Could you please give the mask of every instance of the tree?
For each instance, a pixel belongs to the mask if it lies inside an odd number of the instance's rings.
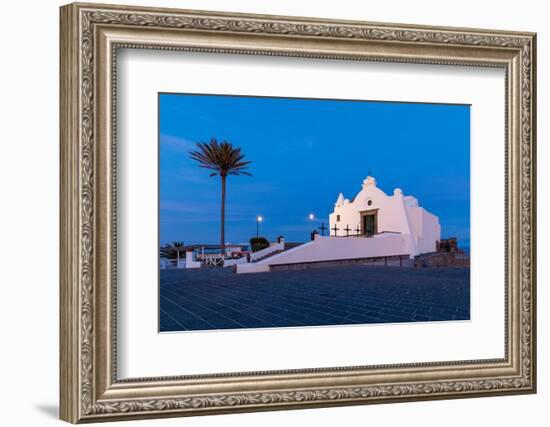
[[[226,188],[226,180],[229,175],[245,175],[252,176],[246,170],[251,162],[243,159],[245,159],[245,155],[241,152],[241,148],[235,147],[230,143],[226,141],[218,142],[214,137],[208,143],[200,142],[197,143],[197,150],[189,153],[190,157],[198,162],[201,167],[211,170],[210,176],[220,176],[221,180],[221,221],[220,244],[222,254],[225,254],[225,210]]]
[[[174,259],[179,260],[180,256],[180,253],[184,251],[185,247],[183,242],[172,242],[172,244],[167,244],[163,246],[161,246],[160,251],[160,256],[169,259]]]

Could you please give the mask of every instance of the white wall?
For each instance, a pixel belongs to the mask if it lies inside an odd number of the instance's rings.
[[[304,244],[256,263],[251,263],[237,267],[237,273],[269,271],[267,266],[289,264],[365,258],[404,255],[409,255],[405,237],[398,234],[382,234],[374,237],[367,238],[316,236],[315,240]]]
[[[2,334],[2,350],[0,357],[2,424],[13,426],[37,426],[62,425],[56,418],[58,388],[57,384],[58,336],[58,121],[58,6],[62,3],[55,0],[5,2],[2,6],[2,63],[0,85],[2,116],[0,131],[0,195],[2,202],[0,229],[0,322]],[[304,425],[331,426],[335,425],[358,426],[370,425],[411,426],[542,426],[547,424],[550,401],[550,373],[548,369],[550,352],[549,268],[543,261],[550,256],[548,249],[550,208],[548,196],[549,168],[540,167],[539,178],[539,304],[539,395],[534,395],[293,411],[272,412],[156,421],[126,422],[123,426],[257,426]],[[549,14],[544,2],[534,0],[481,2],[476,0],[448,3],[437,1],[413,1],[359,2],[355,0],[319,0],[315,1],[283,0],[260,1],[230,0],[111,0],[111,2],[290,15],[312,15],[321,17],[538,31],[539,118],[550,117],[550,93],[547,77],[550,73],[550,28],[547,22]],[[550,162],[550,150],[545,142],[550,139],[548,122],[539,119],[539,166]],[[31,264],[29,247],[39,248],[39,252]]]
[[[305,245],[274,256],[270,259],[269,263],[274,265],[298,262],[313,262],[329,260],[360,258],[365,258],[381,256],[406,255],[406,250],[404,242],[404,238],[399,235],[381,235],[380,237],[366,238],[351,238],[325,237],[317,236],[316,240]]]
[[[441,239],[441,229],[438,218],[421,207],[408,207],[408,212],[409,218],[413,232],[417,240],[417,248],[419,253],[424,253],[436,251],[436,242]]]

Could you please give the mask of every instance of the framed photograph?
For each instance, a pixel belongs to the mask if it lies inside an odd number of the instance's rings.
[[[536,36],[531,33],[87,4],[73,4],[61,7],[61,216],[60,351],[61,419],[73,423],[298,408],[529,393],[536,392],[536,235],[535,128]]]

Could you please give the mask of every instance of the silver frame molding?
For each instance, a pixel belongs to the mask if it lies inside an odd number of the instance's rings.
[[[536,35],[532,33],[299,18],[77,3],[61,7],[60,68],[61,210],[60,225],[60,418],[71,423],[253,411],[528,393],[536,392],[536,255],[535,84]],[[499,67],[506,70],[506,86],[502,92],[506,100],[505,183],[506,190],[505,231],[505,357],[501,359],[240,373],[164,378],[117,379],[116,363],[116,60],[118,48],[154,49],[368,61]]]

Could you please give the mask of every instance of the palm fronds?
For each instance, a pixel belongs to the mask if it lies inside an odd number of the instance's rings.
[[[251,176],[251,174],[246,170],[251,162],[244,160],[245,156],[239,147],[235,147],[230,143],[226,141],[219,142],[213,137],[210,142],[206,143],[202,142],[197,143],[198,150],[189,152],[190,157],[198,162],[201,167],[214,171],[209,176],[213,176],[242,175],[240,174]]]
[[[172,244],[167,244],[160,247],[160,257],[168,259],[179,259],[183,255],[185,251],[185,247],[183,242],[172,242]]]

